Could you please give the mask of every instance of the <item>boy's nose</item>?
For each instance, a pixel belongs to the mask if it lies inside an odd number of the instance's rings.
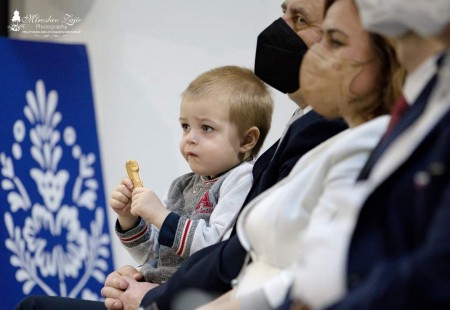
[[[192,130],[187,134],[186,139],[188,143],[190,143],[194,144],[198,142],[197,136],[194,130]]]

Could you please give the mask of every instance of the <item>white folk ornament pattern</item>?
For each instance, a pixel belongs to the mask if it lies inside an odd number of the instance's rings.
[[[12,133],[15,141],[11,147],[11,157],[4,152],[0,153],[1,187],[7,194],[8,211],[4,212],[4,222],[9,236],[5,241],[6,248],[10,251],[10,260],[11,268],[16,268],[15,276],[17,281],[22,283],[22,293],[27,296],[37,286],[48,295],[75,297],[94,300],[99,299],[98,292],[93,292],[85,287],[88,281],[93,278],[103,284],[109,268],[108,261],[110,254],[110,236],[102,231],[105,224],[105,212],[103,208],[96,205],[98,184],[92,164],[97,160],[94,153],[83,153],[81,146],[77,144],[77,134],[74,127],[66,126],[62,132],[57,128],[64,116],[57,110],[58,102],[58,93],[55,89],[46,93],[44,81],[38,80],[34,91],[28,90],[25,95],[27,103],[23,110],[25,118],[16,120],[12,129]],[[26,188],[21,178],[28,177],[15,174],[15,165],[24,165],[19,161],[26,156],[30,156],[37,165],[27,170],[35,184],[35,188]],[[59,165],[63,156],[77,162],[78,170],[76,174]],[[81,208],[86,208],[94,216],[88,227],[83,227],[79,217]],[[26,212],[26,218],[23,227],[14,223],[14,215],[19,212]],[[28,134],[31,144],[30,151],[23,149],[22,143]],[[66,195],[70,197],[71,204],[61,202],[67,200]],[[69,183],[73,184],[73,188],[66,188]],[[59,285],[49,285],[50,280]]]

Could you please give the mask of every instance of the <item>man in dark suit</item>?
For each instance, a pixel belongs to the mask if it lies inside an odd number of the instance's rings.
[[[430,2],[400,0],[378,1],[375,9],[369,1],[359,0],[360,16],[368,29],[397,37],[399,60],[407,67],[408,75],[404,89],[404,95],[410,106],[402,116],[392,132],[387,134],[362,172],[360,179],[368,185],[369,194],[361,209],[350,245],[347,269],[347,295],[329,309],[450,309],[450,112],[450,59],[448,50],[450,46],[450,1],[440,1]],[[371,10],[381,13],[385,4],[387,14],[373,14]],[[442,43],[446,44],[447,53],[442,53]]]

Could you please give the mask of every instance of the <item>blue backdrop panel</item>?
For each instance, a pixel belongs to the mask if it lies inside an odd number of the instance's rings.
[[[106,216],[106,207],[95,117],[87,56],[85,46],[11,40],[2,38],[0,42],[0,236],[0,258],[1,278],[0,283],[1,309],[12,309],[17,302],[28,294],[46,294],[96,300],[100,298],[100,290],[107,274],[112,271],[111,245]]]

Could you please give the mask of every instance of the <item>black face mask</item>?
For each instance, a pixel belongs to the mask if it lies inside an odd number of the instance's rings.
[[[300,66],[304,55],[308,48],[298,35],[289,26],[282,18],[279,18],[268,27],[258,36],[255,60],[255,74],[266,83],[278,90],[284,93],[292,93],[296,91],[300,88],[299,79]]]

